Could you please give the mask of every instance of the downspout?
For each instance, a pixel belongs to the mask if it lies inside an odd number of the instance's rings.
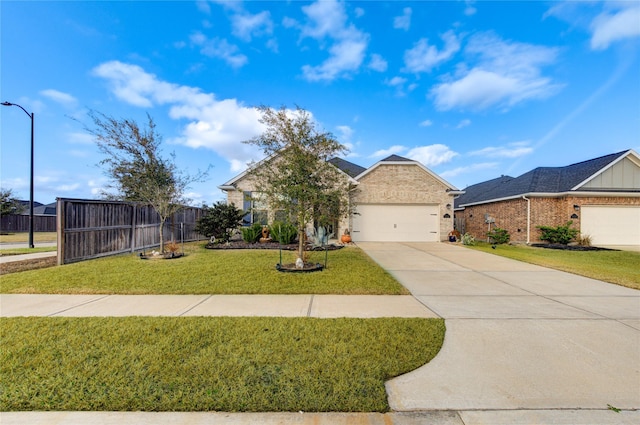
[[[526,244],[529,245],[530,243],[530,199],[523,195],[522,198],[523,199],[527,201],[527,237]]]

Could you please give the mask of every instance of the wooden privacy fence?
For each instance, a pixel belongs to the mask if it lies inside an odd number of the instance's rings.
[[[152,206],[138,203],[109,201],[69,199],[57,198],[58,264],[64,264],[121,253],[137,251],[159,246],[160,241],[159,234],[160,218]],[[184,207],[165,222],[163,234],[165,242],[172,240],[177,242],[199,240],[204,238],[195,232],[195,224],[202,214],[201,208],[191,207]]]
[[[4,215],[0,217],[0,230],[3,232],[29,232],[29,215]],[[33,222],[34,232],[56,232],[56,216],[50,215],[34,215],[34,224]]]

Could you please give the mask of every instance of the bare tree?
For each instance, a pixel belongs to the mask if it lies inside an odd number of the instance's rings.
[[[261,148],[267,158],[258,164],[251,164],[248,174],[254,176],[256,183],[256,189],[273,210],[283,210],[296,220],[299,241],[298,254],[299,258],[303,258],[304,250],[304,237],[307,223],[315,222],[325,224],[348,213],[350,185],[345,175],[327,161],[345,152],[346,148],[336,140],[332,134],[318,130],[310,114],[298,107],[294,112],[283,107],[277,110],[264,106],[258,108],[262,116],[260,122],[266,126],[266,130],[260,135],[244,142]]]
[[[209,171],[199,172],[192,176],[182,173],[175,164],[175,155],[171,154],[169,158],[162,158],[160,148],[162,137],[156,132],[156,124],[148,114],[147,128],[142,128],[132,119],[119,119],[91,110],[89,116],[93,123],[93,127],[85,129],[95,137],[100,151],[107,156],[99,163],[111,181],[109,188],[114,189],[116,193],[102,192],[106,198],[147,203],[154,207],[160,218],[160,250],[164,253],[164,242],[163,231],[166,220],[190,201],[185,196],[185,192],[191,183],[203,180]]]

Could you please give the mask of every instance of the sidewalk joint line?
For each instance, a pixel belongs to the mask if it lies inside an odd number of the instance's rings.
[[[311,317],[312,306],[313,304],[314,299],[314,295],[312,293],[310,300],[308,309],[306,317]]]
[[[181,313],[177,315],[177,317],[181,317],[192,310],[200,305],[212,297],[213,296],[212,294],[207,296],[199,302],[188,308],[184,311]]]
[[[101,297],[84,302],[73,306],[50,314],[45,316],[46,317],[52,317],[58,314],[60,314],[74,309],[80,307],[105,299],[112,296],[110,293],[109,295],[105,295]]]

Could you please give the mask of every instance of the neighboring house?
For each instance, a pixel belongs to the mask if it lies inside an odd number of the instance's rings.
[[[516,178],[505,176],[467,187],[464,194],[455,199],[456,225],[458,231],[471,233],[476,239],[485,240],[488,230],[497,227],[506,229],[514,242],[539,242],[540,232],[536,226],[558,226],[573,220],[573,227],[579,229],[582,235],[590,235],[593,245],[640,245],[640,157],[634,150],[627,150],[563,167],[539,167]]]
[[[367,169],[340,158],[335,158],[329,161],[344,173],[345,177],[357,188],[353,197],[355,211],[351,216],[332,226],[335,235],[339,236],[348,228],[354,241],[438,241],[447,240],[449,232],[453,229],[453,196],[463,193],[418,162],[392,154]],[[249,212],[245,219],[245,224],[257,222],[265,224],[280,218],[278,212],[269,211],[268,205],[259,201],[259,194],[254,193],[254,185],[246,171],[218,187],[227,193],[227,201]]]

